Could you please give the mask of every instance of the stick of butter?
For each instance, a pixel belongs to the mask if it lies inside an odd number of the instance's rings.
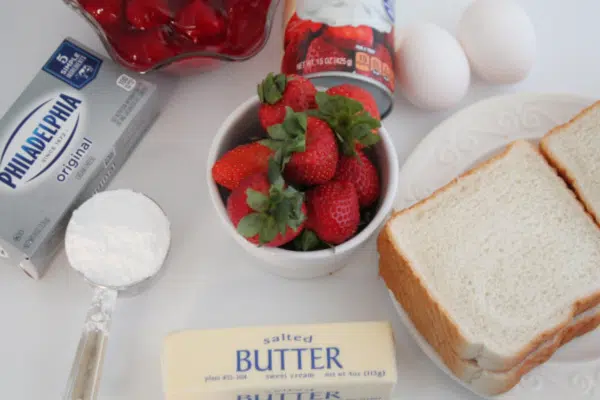
[[[389,399],[397,378],[396,361],[392,328],[388,322],[357,322],[314,325],[303,325],[183,331],[170,334],[165,339],[162,361],[165,396],[166,400],[382,400]]]

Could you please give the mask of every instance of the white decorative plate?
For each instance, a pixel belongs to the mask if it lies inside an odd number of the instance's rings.
[[[400,186],[395,209],[403,209],[424,198],[479,162],[498,152],[508,143],[517,139],[537,140],[553,127],[569,120],[582,109],[592,103],[592,99],[569,95],[535,94],[518,94],[491,98],[475,104],[459,112],[438,126],[420,143],[401,169]],[[600,399],[600,328],[564,346],[546,363],[527,374],[514,389],[494,399],[501,400],[559,400]],[[420,335],[392,296],[400,317],[423,352],[440,368],[460,384],[439,359],[436,353]],[[431,382],[431,386],[438,386],[440,382]]]

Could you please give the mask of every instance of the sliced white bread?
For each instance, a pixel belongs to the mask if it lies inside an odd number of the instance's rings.
[[[465,383],[471,387],[473,391],[484,396],[494,396],[505,392],[511,389],[520,382],[521,378],[532,370],[550,359],[558,348],[576,338],[592,331],[600,325],[600,303],[598,305],[576,316],[569,325],[552,338],[543,343],[520,363],[510,370],[503,372],[496,372],[483,369],[471,360],[461,360],[458,365],[462,375],[458,376]],[[393,276],[396,270],[392,267],[385,269],[388,280],[400,279],[400,276]],[[381,244],[389,247],[390,242]]]
[[[463,380],[472,387],[474,391],[485,396],[494,396],[505,392],[511,389],[520,382],[521,378],[535,368],[549,360],[560,347],[568,342],[593,330],[600,326],[600,305],[576,316],[567,327],[559,332],[552,340],[548,340],[516,366],[510,370],[505,372],[495,372],[482,369],[475,363],[471,361],[465,361],[463,366],[464,372]]]
[[[502,153],[445,186],[428,198],[394,215],[379,235],[380,273],[418,330],[454,374],[483,394],[496,394],[511,389],[527,371],[546,360],[565,342],[594,328],[599,318],[594,308],[600,303],[600,231],[569,189],[535,147],[527,142],[517,140]],[[580,321],[574,318],[587,311]]]
[[[600,100],[584,110],[567,123],[553,129],[541,140],[540,147],[552,165],[556,167],[559,172],[575,191],[590,213],[595,217],[596,221],[600,224]]]

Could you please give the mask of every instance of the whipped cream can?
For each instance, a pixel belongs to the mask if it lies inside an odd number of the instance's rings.
[[[283,73],[301,75],[311,80],[315,85],[326,88],[344,83],[348,83],[363,87],[372,93],[378,105],[382,117],[388,115],[392,108],[395,87],[394,58],[394,36],[395,0],[286,0],[284,15],[284,48],[281,69]]]
[[[73,210],[94,194],[104,189],[126,161],[144,134],[152,124],[175,87],[174,78],[163,76],[144,76],[130,72],[71,39],[66,39],[59,46],[0,120],[0,268],[5,264],[19,265],[31,278],[39,279],[44,275],[53,257],[62,246],[64,230]]]

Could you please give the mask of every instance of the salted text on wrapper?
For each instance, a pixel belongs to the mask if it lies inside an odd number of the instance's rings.
[[[203,331],[186,331],[174,333],[166,338],[163,354],[163,368],[165,392],[168,400],[209,398],[217,400],[285,400],[361,399],[380,400],[388,399],[396,380],[395,353],[390,325],[385,322],[368,322],[268,327],[258,327]]]

